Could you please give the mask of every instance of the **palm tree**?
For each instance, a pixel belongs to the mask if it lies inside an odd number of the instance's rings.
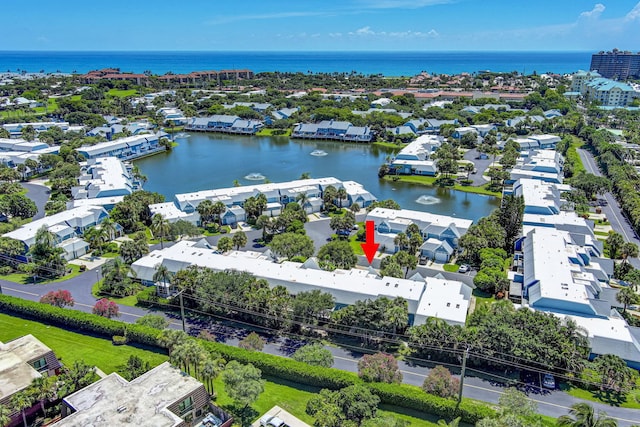
[[[616,301],[621,304],[623,304],[623,312],[626,313],[627,306],[632,304],[638,301],[639,297],[631,287],[625,287],[620,289],[616,296]]]
[[[183,343],[189,336],[184,332],[180,330],[165,329],[162,330],[157,339],[158,345],[167,349],[170,356],[175,347]]]
[[[248,241],[248,239],[245,233],[241,231],[237,231],[239,232],[234,233],[232,240],[233,245],[237,248],[235,249],[238,250],[246,245]]]
[[[624,263],[628,262],[629,257],[633,258],[638,256],[638,246],[634,243],[630,242],[626,242],[621,246],[620,251],[620,253]]]
[[[461,420],[461,417],[459,417],[452,420],[452,421],[447,423],[445,420],[441,419],[439,420],[437,425],[440,427],[458,427]]]
[[[211,354],[205,359],[200,368],[200,375],[203,381],[207,387],[209,393],[213,395],[214,391],[213,385],[213,381],[220,373],[224,368],[226,361],[218,355],[214,353],[215,354]]]
[[[404,250],[409,244],[409,239],[405,233],[401,232],[399,233],[398,233],[394,239],[394,243],[398,248],[398,250]]]
[[[617,423],[614,419],[607,416],[605,412],[599,411],[597,415],[596,415],[592,406],[585,403],[575,403],[569,411],[570,415],[562,415],[557,421],[557,425],[563,427],[616,427]]]
[[[107,241],[108,237],[107,231],[101,227],[90,227],[84,231],[83,238],[90,244],[91,249],[95,250],[101,248],[103,244]]]
[[[300,193],[296,196],[296,200],[302,209],[305,210],[305,205],[309,202],[309,198],[308,194],[303,192],[304,193]]]
[[[162,283],[166,285],[171,283],[172,275],[168,268],[165,265],[160,263],[155,266],[155,272],[152,278],[154,282],[158,282]]]
[[[267,209],[268,201],[268,200],[265,194],[261,193],[258,193],[255,198],[257,211],[257,216],[262,215],[265,209],[266,210]]]
[[[16,166],[16,170],[21,174],[21,180],[25,181],[26,180],[26,176],[27,166],[23,163],[21,163]]]
[[[12,411],[6,406],[2,405],[0,405],[0,426],[4,426],[8,425],[11,420],[11,415]]]
[[[38,377],[33,380],[29,388],[31,394],[36,400],[40,402],[41,408],[44,416],[46,417],[45,402],[57,397],[57,392],[55,378],[53,377]]]
[[[223,202],[219,201],[215,203],[214,204],[212,210],[213,215],[217,218],[219,225],[222,225],[222,217],[221,215],[225,212],[227,208],[225,204]]]
[[[170,226],[168,221],[160,214],[154,214],[152,220],[151,229],[154,235],[160,237],[161,249],[163,249],[163,241],[164,237],[168,234],[170,230]]]
[[[196,211],[200,214],[201,224],[204,228],[209,223],[214,215],[213,210],[214,205],[212,201],[207,199],[203,201],[197,206]]]
[[[339,207],[342,208],[342,201],[345,199],[347,199],[348,195],[345,188],[343,187],[342,187],[337,190],[337,196],[339,203]]]
[[[108,239],[108,240],[112,240],[115,238],[117,231],[116,224],[111,218],[107,217],[100,224],[100,228],[105,232]]]
[[[55,241],[56,237],[54,233],[50,232],[47,227],[44,225],[38,229],[36,233],[35,240],[36,244],[48,247],[51,247],[55,246]]]
[[[23,419],[24,426],[27,427],[27,423],[25,410],[31,407],[33,402],[32,398],[26,391],[22,391],[13,395],[11,398],[11,405],[15,411],[20,411],[22,415]]]
[[[265,215],[261,215],[257,218],[256,222],[256,226],[262,229],[262,240],[265,240],[266,236],[266,229],[269,224],[271,219],[267,216]]]

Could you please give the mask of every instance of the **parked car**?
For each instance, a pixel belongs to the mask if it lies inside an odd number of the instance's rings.
[[[461,264],[458,270],[458,273],[466,273],[470,271],[470,266],[466,264]]]
[[[422,265],[426,265],[428,261],[428,258],[424,256],[421,256],[419,259],[419,264]]]
[[[260,420],[260,426],[263,427],[285,427],[285,425],[284,421],[279,418],[275,416],[265,415]]]
[[[555,379],[551,374],[544,374],[542,384],[544,388],[550,389],[554,389],[556,388],[556,384]]]

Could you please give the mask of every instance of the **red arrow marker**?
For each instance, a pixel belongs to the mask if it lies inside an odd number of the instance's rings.
[[[361,244],[363,250],[368,260],[369,264],[371,264],[378,248],[380,244],[375,242],[374,229],[374,221],[366,221],[366,242]]]

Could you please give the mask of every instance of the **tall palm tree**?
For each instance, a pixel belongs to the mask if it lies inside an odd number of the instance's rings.
[[[163,249],[163,241],[165,236],[169,233],[170,227],[168,220],[164,218],[161,214],[155,214],[152,218],[151,230],[155,236],[160,236],[161,249]]]
[[[213,394],[214,393],[213,380],[221,373],[224,368],[226,361],[217,354],[209,354],[200,367],[200,375],[203,381],[207,387],[208,393]]]
[[[44,246],[51,247],[55,246],[55,240],[56,238],[55,234],[48,230],[48,228],[44,225],[38,229],[36,233],[35,240],[36,244]]]
[[[33,403],[33,401],[31,397],[26,391],[22,391],[17,393],[12,396],[10,401],[12,406],[15,411],[20,411],[22,415],[24,426],[27,427],[27,423],[25,410],[31,407]]]
[[[168,268],[163,264],[160,263],[155,266],[155,270],[156,270],[152,278],[155,282],[159,282],[168,283],[171,281],[172,275]]]
[[[309,201],[309,197],[307,193],[301,192],[296,196],[296,200],[302,209],[305,210],[305,206]]]
[[[116,224],[111,218],[107,217],[100,224],[100,229],[102,229],[106,234],[107,238],[109,241],[114,239],[116,235],[117,231]]]
[[[262,215],[265,210],[267,209],[268,201],[268,200],[265,194],[261,193],[259,193],[255,198],[256,202],[257,214],[257,216]]]
[[[83,238],[88,242],[90,246],[93,250],[101,248],[103,244],[107,241],[108,237],[107,231],[101,227],[91,227],[86,229],[83,234]]]
[[[605,412],[599,411],[595,414],[594,409],[591,405],[584,403],[575,403],[569,411],[570,415],[562,415],[557,421],[557,425],[561,427],[616,427],[617,423],[614,419],[607,416]]]
[[[616,301],[621,304],[623,304],[623,312],[627,313],[626,312],[627,307],[640,299],[640,296],[630,287],[625,287],[620,289],[616,296]]]
[[[630,242],[626,242],[621,246],[620,251],[620,253],[623,260],[623,264],[628,262],[628,258],[633,258],[638,256],[638,246],[634,243]]]
[[[342,201],[346,199],[347,199],[348,195],[345,188],[343,187],[342,187],[337,190],[337,196],[339,203],[339,207],[342,208]]]
[[[196,211],[200,214],[201,224],[204,228],[211,221],[214,215],[214,208],[213,210],[214,205],[212,201],[207,199],[203,201],[197,206]]]
[[[403,250],[408,247],[409,243],[409,239],[405,233],[401,232],[399,233],[398,233],[394,239],[394,243],[398,248],[398,250]]]
[[[170,356],[175,347],[183,343],[189,337],[186,333],[181,330],[166,329],[162,330],[157,339],[158,341],[158,345],[167,349]]]
[[[40,403],[43,414],[46,417],[45,403],[51,399],[57,398],[57,391],[55,379],[54,377],[38,377],[33,380],[29,388],[31,394],[35,400],[39,401]]]
[[[214,214],[218,221],[219,225],[222,225],[222,214],[226,211],[227,207],[226,206],[223,202],[219,201],[213,204],[212,213]]]

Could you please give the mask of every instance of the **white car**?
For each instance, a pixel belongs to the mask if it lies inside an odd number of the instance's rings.
[[[463,264],[459,267],[458,272],[459,273],[466,273],[470,271],[470,266],[466,264]]]
[[[556,384],[555,379],[551,374],[545,374],[543,377],[542,384],[544,388],[550,389],[554,389],[556,388]]]

